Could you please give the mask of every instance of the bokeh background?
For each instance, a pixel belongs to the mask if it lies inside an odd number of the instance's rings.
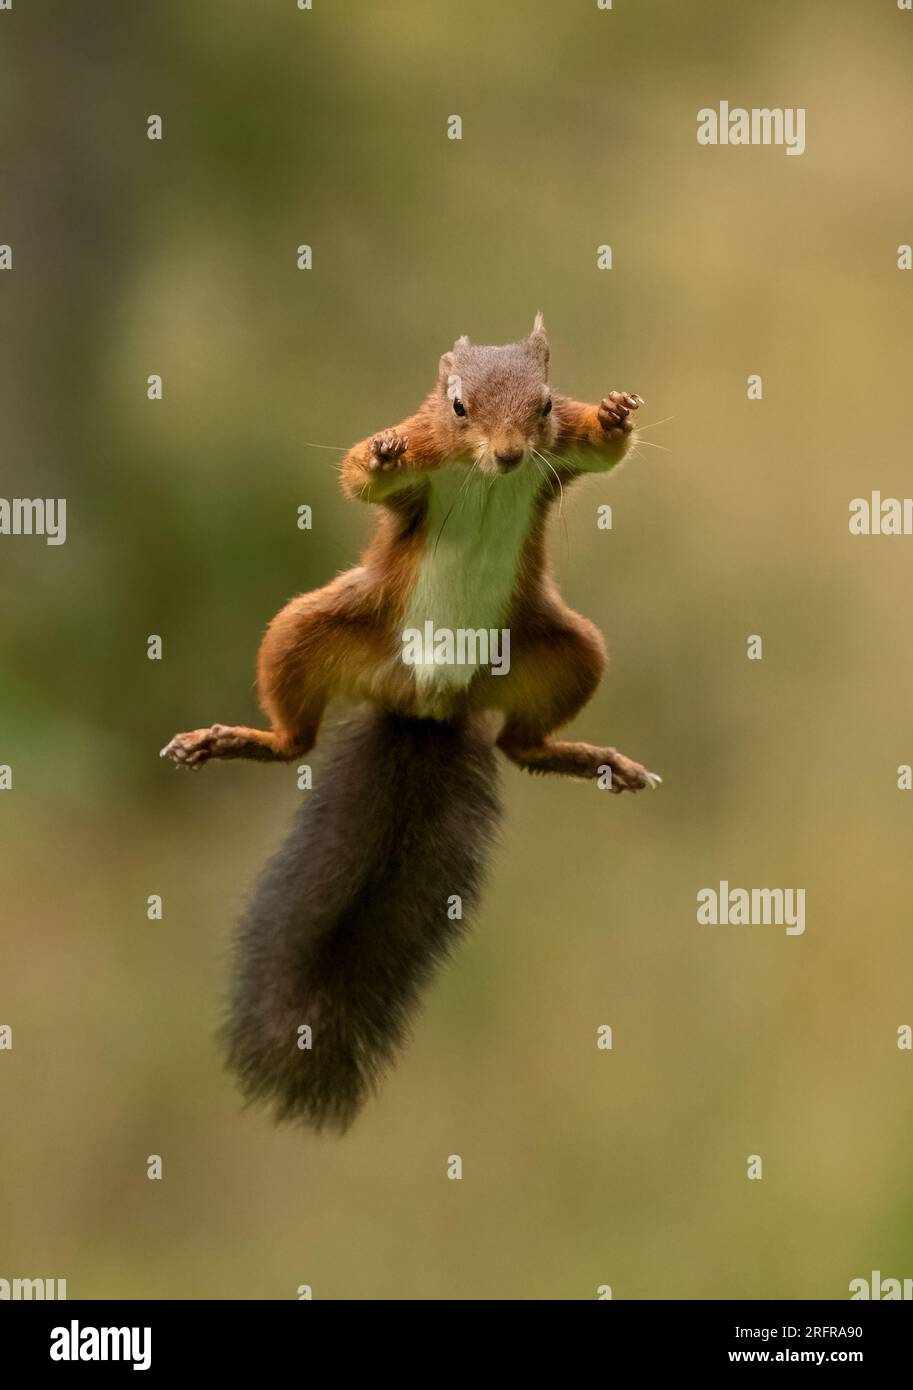
[[[849,536],[850,498],[910,493],[910,276],[896,269],[896,246],[911,239],[912,17],[887,0],[732,5],[723,0],[589,0],[334,2],[99,1],[81,6],[34,3],[0,15],[1,240],[14,246],[14,270],[0,277],[3,496],[67,496],[68,543],[1,539],[0,761],[14,766],[14,789],[0,796],[0,1021],[14,1026],[14,1050],[0,1054],[0,1276],[67,1278],[71,1297],[292,1298],[305,1282],[318,1298],[485,1299],[644,1298],[846,1298],[851,1277],[913,1274],[912,1055],[896,1048],[897,1027],[912,1022],[911,795],[896,788],[896,766],[912,760],[911,540]],[[190,777],[158,761],[171,733],[214,721],[256,722],[252,664],[263,625],[288,598],[354,563],[372,518],[338,494],[334,452],[413,409],[455,335],[504,342],[527,331],[537,308],[547,316],[555,386],[592,399],[617,386],[642,393],[646,441],[623,471],[579,485],[553,532],[554,561],[566,598],[600,624],[614,653],[610,675],[574,730],[620,747],[665,775],[661,792],[630,799],[503,769],[508,829],[475,931],[428,996],[411,1051],[345,1140],[281,1131],[241,1105],[215,1045],[234,919],[261,862],[280,840],[299,796],[291,769],[225,764]],[[807,150],[699,147],[695,112],[720,102],[807,108]],[[807,888],[807,931],[696,925],[695,893],[719,883]],[[163,374],[164,401],[146,400],[146,376]],[[148,894],[164,896],[164,921],[146,920]],[[148,114],[163,115],[164,141],[146,140]],[[746,1158],[763,1155],[764,1181],[746,1181]],[[763,375],[764,401],[746,400],[746,377]],[[150,1153],[164,1156],[164,1181],[146,1180]],[[464,1181],[445,1179],[450,1153],[463,1155]],[[314,246],[314,270],[296,269],[298,244]],[[164,660],[146,660],[148,634],[164,637]],[[595,527],[601,502],[615,508],[611,534]],[[748,635],[763,636],[763,662],[746,660]],[[595,268],[600,243],[614,247],[613,271]],[[314,507],[313,531],[295,528],[300,503]],[[614,1027],[612,1052],[595,1047],[601,1023]],[[461,143],[445,139],[451,113],[464,121]]]

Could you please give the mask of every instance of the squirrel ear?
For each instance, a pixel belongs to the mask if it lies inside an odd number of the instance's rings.
[[[457,380],[453,373],[453,352],[445,352],[438,364],[438,390],[453,400],[453,395],[459,395],[459,392],[453,392],[452,382]]]
[[[533,328],[528,340],[529,344],[541,359],[546,370],[549,363],[549,347],[544,325],[543,315],[540,311],[535,317]]]
[[[471,347],[470,339],[467,335],[463,335],[458,338],[454,344],[454,350],[459,349]]]

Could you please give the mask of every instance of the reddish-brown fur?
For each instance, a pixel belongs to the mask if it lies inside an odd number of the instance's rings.
[[[438,383],[417,412],[392,429],[357,443],[343,460],[341,481],[344,494],[379,505],[378,526],[359,564],[321,589],[295,598],[270,623],[259,652],[257,669],[260,704],[270,723],[268,731],[218,725],[177,735],[162,753],[187,765],[200,765],[212,758],[294,759],[314,746],[327,701],[338,695],[369,701],[401,714],[417,714],[415,675],[399,658],[403,615],[428,538],[424,528],[429,474],[446,463],[462,460],[491,472],[493,483],[531,449],[546,448],[551,468],[537,495],[505,626],[510,629],[512,662],[508,675],[495,676],[483,670],[452,698],[448,716],[455,719],[488,712],[501,718],[498,746],[516,763],[530,770],[593,778],[604,765],[611,767],[613,790],[639,790],[652,776],[612,748],[554,740],[551,734],[576,715],[594,693],[606,665],[605,643],[594,625],[564,604],[549,573],[545,534],[547,515],[560,490],[583,472],[609,468],[621,460],[629,446],[638,397],[615,391],[596,406],[550,392],[545,384],[549,350],[540,318],[529,338],[506,348],[474,348],[463,338],[441,360]],[[452,401],[469,371],[474,405],[467,420],[455,415]]]

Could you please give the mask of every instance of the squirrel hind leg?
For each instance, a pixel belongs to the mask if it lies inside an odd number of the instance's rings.
[[[161,751],[161,756],[168,758],[177,764],[192,767],[200,767],[213,759],[248,759],[262,761],[288,761],[305,752],[313,745],[313,739],[276,730],[264,731],[245,727],[215,724],[210,727],[176,735]]]
[[[599,747],[580,742],[559,741],[546,738],[534,746],[519,744],[502,734],[498,747],[517,765],[533,773],[562,775],[594,780],[609,771],[608,788],[614,793],[640,790],[648,786],[655,787],[662,779],[641,765],[610,747]]]

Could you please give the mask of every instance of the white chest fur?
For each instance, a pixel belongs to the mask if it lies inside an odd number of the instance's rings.
[[[430,622],[435,632],[503,629],[516,584],[522,551],[530,526],[533,503],[542,481],[535,463],[528,459],[506,475],[483,473],[467,464],[450,464],[431,475],[426,531],[426,545],[404,620],[404,629],[424,631]],[[441,662],[430,657],[415,664],[415,674],[420,686],[453,691],[467,686],[479,668],[478,662]]]

